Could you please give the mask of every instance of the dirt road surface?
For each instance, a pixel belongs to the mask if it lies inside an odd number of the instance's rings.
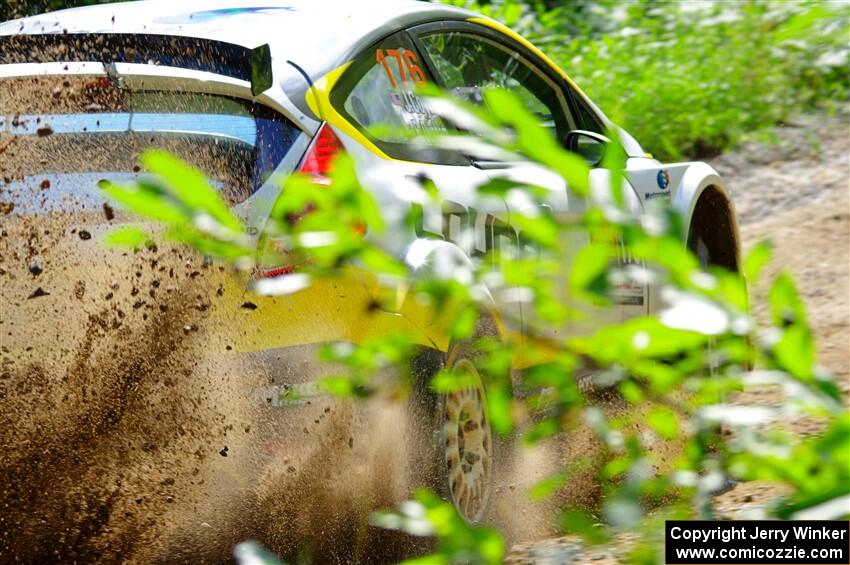
[[[713,164],[733,188],[745,253],[758,241],[767,240],[773,244],[774,260],[764,274],[767,281],[783,270],[792,273],[808,309],[809,317],[818,341],[820,363],[832,371],[846,387],[850,365],[850,219],[850,137],[847,114],[832,117],[802,116],[775,130],[777,146],[751,143],[728,155],[718,158]],[[764,321],[767,316],[765,287],[754,288],[754,308],[757,319]]]

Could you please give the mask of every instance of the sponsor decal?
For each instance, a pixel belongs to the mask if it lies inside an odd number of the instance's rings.
[[[445,128],[440,122],[438,117],[432,113],[417,94],[409,91],[404,90],[399,92],[391,92],[389,96],[395,112],[405,129],[413,130],[419,133],[432,132],[445,132]]]
[[[668,170],[664,169],[658,171],[657,178],[657,184],[662,190],[668,188],[670,181],[670,176]]]
[[[653,193],[644,193],[645,200],[650,200],[656,198],[661,198],[667,200],[669,200],[671,197],[669,192],[657,192]]]
[[[316,381],[310,381],[305,383],[275,385],[254,389],[254,392],[252,405],[256,407],[272,407],[277,408],[296,405],[309,404],[312,398],[324,397],[328,394],[322,390]]]
[[[615,290],[614,297],[615,302],[620,305],[637,306],[641,306],[644,304],[643,287],[638,288],[628,287],[619,287]]]

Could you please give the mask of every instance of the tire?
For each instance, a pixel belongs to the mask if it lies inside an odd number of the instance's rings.
[[[493,489],[494,461],[494,440],[487,409],[486,394],[483,382],[474,364],[474,360],[464,356],[463,350],[450,353],[447,365],[473,382],[469,388],[450,392],[441,396],[441,408],[436,415],[442,447],[442,495],[450,501],[462,517],[469,522],[478,523],[484,519],[489,509],[490,497]]]
[[[467,522],[480,523],[487,519],[493,492],[499,442],[494,437],[488,412],[485,385],[474,363],[478,354],[469,343],[460,343],[451,347],[445,354],[432,351],[421,355],[413,374],[419,373],[413,393],[410,412],[420,440],[412,442],[411,465],[418,477],[414,479],[418,484],[432,489],[452,505]],[[471,387],[439,395],[429,388],[431,379],[443,367],[451,368],[470,379]],[[480,323],[478,336],[491,334],[481,331]]]

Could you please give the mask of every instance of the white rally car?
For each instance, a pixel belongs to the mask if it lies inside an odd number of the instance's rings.
[[[449,207],[424,213],[414,235],[397,226],[396,254],[414,266],[426,265],[435,254],[450,254],[460,264],[472,262],[511,233],[510,204],[502,199],[480,199],[474,189],[510,169],[520,176],[529,164],[480,161],[403,136],[377,133],[376,124],[410,129],[436,127],[434,118],[416,96],[417,87],[428,82],[482,104],[481,89],[501,86],[516,93],[566,147],[590,155],[606,142],[604,131],[619,131],[626,154],[627,197],[636,212],[650,200],[665,199],[686,221],[683,239],[708,263],[738,270],[739,253],[737,228],[729,191],[717,173],[703,162],[664,164],[651,157],[631,135],[617,129],[559,67],[525,39],[498,22],[461,9],[413,0],[369,2],[300,0],[150,1],[66,10],[0,24],[0,138],[26,145],[29,158],[0,165],[0,199],[7,222],[25,216],[77,212],[88,214],[86,234],[100,234],[113,225],[99,213],[105,199],[94,187],[102,177],[122,182],[140,176],[135,157],[146,147],[161,145],[204,170],[254,232],[261,231],[280,189],[269,177],[298,170],[322,176],[336,152],[345,150],[353,157],[361,181],[385,208],[411,206],[404,192],[424,176],[432,180]],[[278,392],[316,377],[323,370],[310,360],[318,344],[340,341],[358,342],[391,331],[416,331],[435,357],[419,369],[431,374],[446,362],[474,373],[474,366],[454,351],[444,332],[428,322],[430,313],[411,299],[397,306],[403,317],[371,307],[376,286],[366,273],[349,281],[319,282],[298,294],[282,297],[224,298],[205,314],[224,326],[240,325],[238,336],[228,341],[228,354],[254,354],[267,358],[270,405],[285,405]],[[446,394],[433,408],[444,437],[433,457],[442,490],[469,521],[483,519],[491,493],[493,442],[480,390]],[[54,281],[57,286],[29,301],[14,286],[3,284],[3,300],[18,304],[27,329],[3,338],[6,351],[20,351],[52,333],[57,315],[70,327],[81,324],[72,306],[53,301],[62,283],[74,294],[73,281]],[[621,289],[613,319],[647,314],[660,303],[653,288],[634,285]],[[548,182],[553,214],[580,212],[585,203],[568,193],[560,177],[537,175],[535,183]],[[80,233],[54,244],[81,269],[92,258],[91,242]],[[524,313],[508,294],[493,293],[496,309],[510,322],[498,331],[522,333]],[[73,101],[53,105],[55,80],[77,94]],[[565,336],[588,328],[570,326],[546,329],[548,335]],[[455,231],[462,225],[471,225],[476,237],[463,238]],[[284,272],[292,266],[267,265],[269,273]],[[607,178],[599,168],[590,177]],[[95,269],[91,277],[109,278]]]

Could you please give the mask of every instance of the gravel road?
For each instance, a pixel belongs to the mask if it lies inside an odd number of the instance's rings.
[[[745,251],[761,240],[770,240],[774,247],[774,260],[767,270],[765,279],[769,280],[783,269],[792,273],[807,307],[817,337],[821,363],[835,373],[846,388],[850,363],[850,219],[850,138],[847,113],[832,117],[804,116],[774,130],[777,144],[750,143],[712,163],[733,189]],[[764,320],[766,312],[763,287],[753,289],[756,318]]]

